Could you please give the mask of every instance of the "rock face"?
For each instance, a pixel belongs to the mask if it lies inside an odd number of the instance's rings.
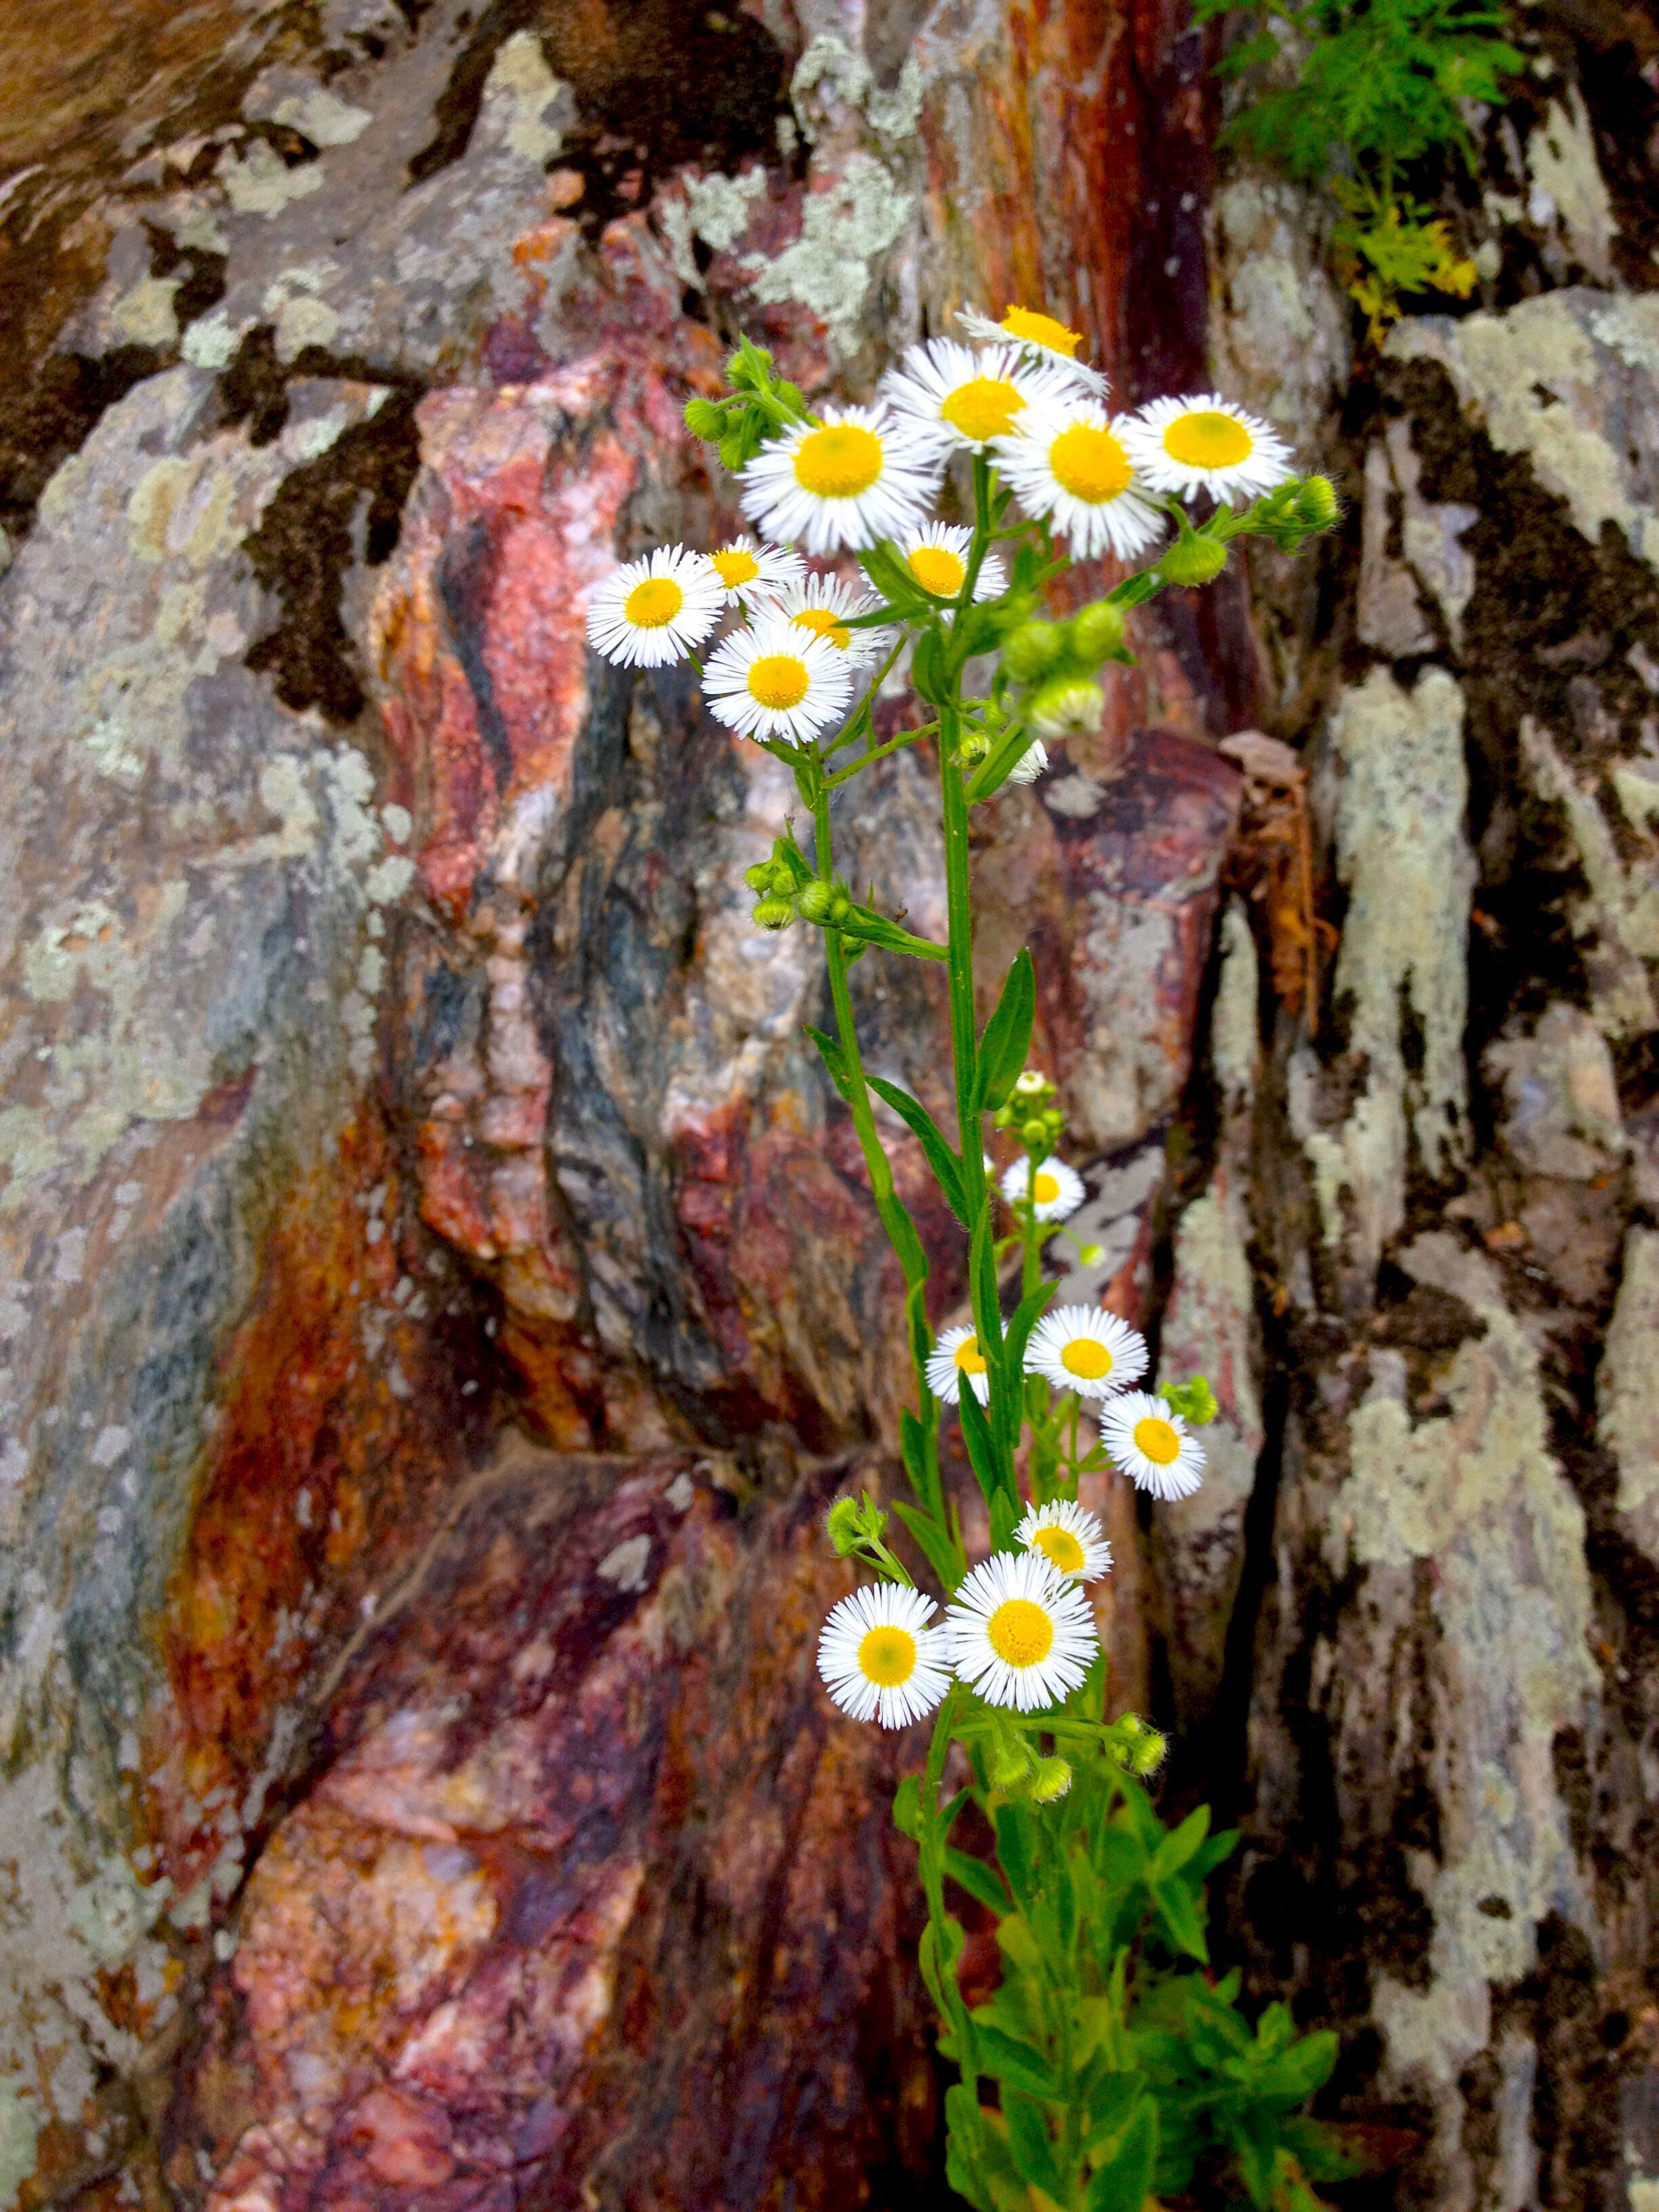
[[[1322,568],[1265,561],[1145,623],[1101,733],[977,825],[984,991],[1028,940],[1040,972],[1039,1047],[1065,1082],[1101,1261],[1063,1286],[1147,1322],[1167,1371],[1206,1371],[1222,1406],[1203,1497],[1144,1536],[1125,1492],[1103,1492],[1120,1564],[1100,1607],[1120,1695],[1176,1725],[1171,1794],[1217,1794],[1247,1829],[1225,1937],[1257,1982],[1346,2035],[1333,2104],[1435,2204],[1629,2204],[1659,2185],[1647,1935],[1659,1138],[1652,1053],[1659,762],[1659,325],[1642,296],[1646,85],[1595,24],[1538,13],[1560,80],[1504,123],[1527,178],[1486,296],[1458,320],[1408,321],[1346,398],[1350,339],[1308,201],[1238,167],[1210,196],[1213,116],[1200,41],[1151,7],[678,9],[512,0],[169,9],[130,0],[94,15],[24,5],[0,27],[9,112],[0,121],[0,723],[6,742],[0,1317],[0,2199],[246,2207],[842,2203],[942,2192],[928,2011],[910,1966],[918,1905],[885,1797],[919,1752],[838,1721],[813,1682],[816,1626],[844,1584],[817,1531],[841,1486],[893,1482],[898,1290],[848,1122],[801,1031],[823,1016],[816,942],[756,933],[743,880],[793,803],[778,769],[704,720],[685,676],[623,677],[586,652],[584,596],[615,559],[735,519],[679,416],[741,324],[811,391],[864,394],[890,354],[960,304],[1034,299],[1090,329],[1122,396],[1223,379],[1351,487],[1357,511]],[[942,875],[920,750],[858,784],[836,828],[849,869],[942,933]],[[869,958],[854,974],[872,1066],[948,1114],[937,979]],[[961,1302],[962,1255],[896,1119],[883,1129],[932,1258],[938,1317]]]
[[[1125,369],[1136,352],[1119,312],[1148,143],[1130,130],[1197,61],[1147,22],[935,16],[921,27],[635,11],[406,9],[333,1],[315,15],[254,10],[200,33],[135,9],[118,26],[9,29],[42,116],[9,139],[0,714],[8,739],[3,1425],[6,1778],[0,1800],[0,2179],[8,2195],[254,2203],[877,2201],[937,2170],[937,2104],[905,1859],[883,1808],[911,1747],[838,1723],[812,1680],[815,1630],[840,1588],[816,1533],[838,1483],[891,1480],[897,1291],[848,1126],[800,1033],[823,994],[815,944],[755,932],[741,873],[783,825],[792,795],[775,766],[702,720],[684,676],[627,679],[586,653],[584,596],[620,554],[734,519],[679,422],[740,314],[812,389],[860,389],[926,314],[1019,286],[1096,320]],[[1035,925],[1048,1044],[1069,1060],[1105,1259],[1087,1287],[1146,1298],[1166,1128],[1182,1097],[1238,778],[1205,744],[1193,662],[1156,637],[1108,732],[988,823],[986,988]],[[848,860],[923,915],[943,902],[923,761],[901,757],[837,825]],[[942,1105],[943,1012],[933,983],[868,961],[856,978],[875,1064]],[[961,1297],[961,1258],[896,1122],[895,1164],[934,1255],[939,1311]],[[1141,1615],[1121,1599],[1108,1625],[1126,1688],[1145,1692]],[[1158,343],[1194,349],[1202,257],[1192,259]],[[1115,193],[1080,264],[1077,226],[1102,178]]]

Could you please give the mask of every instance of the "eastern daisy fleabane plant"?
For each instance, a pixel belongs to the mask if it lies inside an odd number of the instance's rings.
[[[1083,335],[1042,312],[1016,305],[1007,307],[1000,321],[969,307],[957,311],[957,322],[970,338],[998,346],[1012,346],[1026,362],[1060,374],[1070,386],[1103,398],[1109,389],[1107,377],[1077,356],[1084,341]]]
[[[958,1326],[942,1332],[926,1366],[926,1380],[933,1395],[947,1404],[957,1404],[964,1379],[981,1404],[988,1402],[988,1368],[975,1331],[971,1326]]]
[[[824,1525],[833,1551],[873,1577],[829,1613],[817,1662],[825,1692],[848,1720],[895,1729],[933,1716],[926,1771],[901,1789],[894,1819],[916,1841],[929,1917],[926,1966],[965,2087],[949,2106],[951,2174],[981,2209],[1010,2201],[1009,2158],[1046,2203],[1138,2205],[1155,2185],[1149,2163],[1107,2172],[1070,2055],[1052,2050],[1037,2139],[986,2116],[967,2077],[999,2069],[950,1963],[963,1937],[945,1887],[948,1872],[985,1902],[1018,1894],[1017,1869],[1043,1863],[1048,1894],[1089,1894],[1080,1845],[1127,1817],[1164,1753],[1161,1736],[1131,1713],[1108,1719],[1106,1672],[1087,1589],[1111,1568],[1110,1545],[1078,1486],[1114,1466],[1162,1502],[1188,1496],[1201,1481],[1202,1451],[1190,1431],[1216,1411],[1202,1377],[1146,1392],[1147,1346],[1127,1322],[1084,1303],[1050,1310],[1049,1245],[1068,1242],[1085,1270],[1103,1258],[1076,1232],[1085,1182],[1060,1154],[1066,1124],[1055,1081],[1026,1065],[1037,1000],[1030,953],[1015,959],[988,1025],[975,984],[972,895],[973,811],[1043,771],[1049,744],[1086,744],[1103,717],[1111,663],[1130,660],[1127,617],[1168,586],[1200,586],[1226,567],[1233,538],[1260,534],[1288,551],[1335,519],[1335,494],[1322,478],[1297,479],[1267,427],[1209,394],[1115,415],[1077,331],[1024,304],[908,349],[867,405],[812,404],[746,340],[728,362],[726,395],[689,404],[687,426],[718,447],[748,527],[705,556],[673,546],[620,568],[592,594],[587,633],[598,654],[648,672],[690,659],[709,714],[784,764],[811,830],[799,842],[793,823],[745,872],[760,928],[822,932],[830,1029],[808,1030],[851,1125],[902,1280],[914,1389],[897,1439],[910,1499],[890,1512],[870,1493],[836,1499]],[[936,772],[945,878],[945,942],[914,933],[902,897],[836,867],[832,834],[860,775],[908,747]],[[951,1120],[865,1068],[848,969],[866,955],[941,964],[950,1005]],[[1103,1981],[1080,1941],[1048,1960],[1041,2014],[1073,2018],[1084,1997],[1113,2014],[1113,2047],[1133,2059],[1122,1978]],[[1011,1891],[948,1845],[955,1810],[970,1796],[990,1818]],[[901,1124],[939,1190],[925,1245],[888,1154]],[[1072,563],[1106,553],[1132,569],[1104,595],[1067,612],[1061,584]],[[939,1441],[948,1421],[980,1498],[965,1512],[948,1492]],[[951,1222],[963,1234],[947,1295],[929,1275]],[[1018,1156],[999,1175],[986,1146],[985,1115]],[[965,1315],[935,1334],[929,1318],[967,1283]],[[908,679],[916,709],[876,716]],[[1005,1981],[1027,1974],[1024,1952],[1005,1949]]]
[[[711,656],[702,686],[714,714],[740,734],[801,746],[843,716],[851,699],[852,673],[846,656],[830,641],[798,625],[781,611],[769,608],[748,628],[734,631],[720,642]]]
[[[962,1582],[947,1613],[944,1632],[952,1667],[988,1704],[1028,1713],[1056,1705],[1083,1682],[1099,1648],[1093,1615],[1080,1588],[1038,1551],[996,1553],[972,1570]]]
[[[925,520],[940,481],[941,465],[937,441],[921,429],[879,404],[825,410],[821,422],[799,423],[763,449],[743,473],[742,505],[746,517],[769,536],[787,543],[803,542],[810,555],[870,547]]]
[[[804,560],[793,548],[762,543],[745,532],[725,542],[708,556],[720,581],[728,605],[748,605],[757,597],[783,592],[804,582],[807,574]]]
[[[1111,1569],[1112,1553],[1098,1517],[1072,1500],[1060,1499],[1030,1507],[1014,1531],[1014,1540],[1029,1551],[1041,1553],[1051,1567],[1062,1577],[1086,1583],[1098,1579]]]
[[[1058,1389],[1067,1389],[1090,1398],[1103,1398],[1137,1382],[1147,1369],[1148,1354],[1145,1339],[1121,1317],[1103,1310],[1073,1305],[1042,1316],[1033,1330],[1024,1354],[1026,1373],[1042,1376]]]
[[[908,349],[899,365],[883,379],[879,392],[897,415],[920,427],[946,452],[985,453],[997,438],[1011,434],[1032,403],[1079,390],[1073,368],[1038,363],[1019,347],[1006,343],[975,348],[949,338],[936,338]]]
[[[1288,448],[1264,422],[1216,393],[1193,399],[1158,398],[1122,424],[1123,443],[1136,471],[1150,490],[1188,497],[1202,491],[1219,501],[1260,496],[1274,489],[1292,474]]]
[[[1109,1458],[1139,1487],[1164,1500],[1176,1500],[1191,1495],[1201,1486],[1204,1449],[1188,1433],[1185,1418],[1172,1408],[1164,1397],[1131,1389],[1105,1400],[1100,1412],[1101,1438]]]
[[[586,620],[590,643],[607,659],[623,665],[657,666],[676,663],[707,638],[720,618],[725,591],[710,562],[702,555],[676,546],[659,549],[614,571],[593,591]]]
[[[833,1700],[854,1720],[874,1721],[889,1729],[905,1726],[935,1709],[947,1692],[951,1680],[943,1630],[933,1625],[937,1606],[916,1589],[880,1583],[860,1588],[832,1608],[820,1636],[818,1669]]]
[[[1010,434],[995,441],[998,465],[1027,515],[1047,518],[1056,532],[1067,538],[1073,559],[1094,558],[1109,550],[1122,560],[1133,560],[1166,533],[1167,523],[1152,496],[1151,480],[1138,473],[1131,448],[1132,418],[1110,416],[1103,404],[1085,398],[1034,404]]]
[[[1087,1192],[1080,1176],[1066,1164],[1051,1157],[1038,1163],[1024,1159],[1015,1162],[1006,1172],[1000,1183],[1004,1198],[1011,1206],[1030,1206],[1035,1219],[1041,1223],[1065,1221],[1083,1202]]]

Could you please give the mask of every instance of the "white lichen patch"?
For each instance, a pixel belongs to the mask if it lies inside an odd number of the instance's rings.
[[[1527,300],[1504,313],[1408,320],[1396,326],[1383,349],[1392,359],[1433,359],[1447,369],[1462,400],[1479,407],[1488,436],[1501,452],[1526,453],[1542,487],[1566,502],[1576,526],[1594,544],[1607,520],[1619,524],[1633,551],[1659,566],[1659,518],[1648,491],[1642,454],[1652,451],[1659,428],[1653,363],[1659,359],[1659,298],[1614,298],[1586,290],[1569,290]]]
[[[1537,224],[1559,223],[1575,260],[1602,283],[1613,282],[1611,248],[1617,229],[1609,192],[1597,161],[1594,129],[1577,85],[1567,89],[1566,105],[1552,100],[1542,123],[1535,125],[1527,142],[1525,159],[1533,189],[1528,213]]]
[[[1331,749],[1340,771],[1335,824],[1338,872],[1351,900],[1334,983],[1336,1006],[1346,1012],[1348,1053],[1365,1071],[1364,1085],[1346,1119],[1334,1131],[1316,1127],[1302,1096],[1297,1129],[1314,1170],[1328,1244],[1344,1235],[1344,1198],[1352,1205],[1354,1257],[1368,1273],[1403,1220],[1406,1173],[1412,1147],[1429,1176],[1444,1177],[1463,1156],[1468,1108],[1464,1052],[1468,916],[1475,870],[1464,830],[1468,787],[1462,740],[1463,697],[1444,671],[1431,668],[1408,694],[1386,669],[1376,668],[1340,700],[1331,726]],[[1406,1022],[1416,1030],[1408,1063]]]
[[[1629,1520],[1632,1537],[1651,1558],[1659,1562],[1659,1232],[1637,1225],[1626,1236],[1621,1282],[1596,1377],[1597,1427],[1600,1441],[1614,1455],[1619,1474],[1618,1508]]]
[[[1246,167],[1216,197],[1211,216],[1216,298],[1212,321],[1218,382],[1233,396],[1262,412],[1304,454],[1318,450],[1330,410],[1347,384],[1350,363],[1347,305],[1327,273],[1315,199],[1302,188]]]
[[[144,1884],[119,1855],[90,1853],[76,1838],[54,1775],[45,1762],[28,1765],[0,1786],[0,2206],[15,2203],[17,2186],[33,2169],[34,2136],[47,2121],[82,2124],[102,2068],[131,2069],[142,2046],[133,2029],[112,2021],[96,1995],[100,1977],[131,1966],[148,2030],[163,2026],[173,2002],[165,1991],[166,1948],[151,1933],[169,1897],[166,1881]]]
[[[1428,2089],[1440,2131],[1455,2146],[1462,2109],[1457,2075],[1489,2036],[1488,1984],[1517,1982],[1535,1965],[1537,1925],[1552,1913],[1587,1929],[1595,1921],[1554,1779],[1553,1746],[1561,1730],[1595,1730],[1599,1680],[1587,1647],[1592,1611],[1583,1510],[1550,1450],[1538,1358],[1503,1297],[1491,1262],[1443,1231],[1418,1239],[1401,1256],[1412,1275],[1468,1303],[1486,1331],[1459,1344],[1435,1379],[1448,1412],[1416,1420],[1402,1399],[1396,1354],[1374,1356],[1376,1387],[1352,1419],[1350,1468],[1328,1523],[1327,1550],[1333,1571],[1373,1571],[1376,1603],[1388,1612],[1389,1581],[1423,1560],[1432,1563],[1434,1744],[1427,1754],[1442,1826],[1440,1862],[1424,1853],[1412,1870],[1434,1914],[1430,1987],[1413,1993],[1382,1978],[1375,1998],[1393,2081]]]
[[[1512,1028],[1488,1049],[1483,1064],[1489,1079],[1502,1085],[1505,1092],[1504,1141],[1522,1166],[1533,1173],[1586,1182],[1608,1172],[1626,1150],[1614,1069],[1607,1040],[1590,1016],[1579,1008],[1553,1000],[1527,1036]]]
[[[1565,816],[1585,882],[1586,894],[1573,897],[1570,908],[1572,929],[1581,942],[1592,988],[1591,1012],[1599,1029],[1611,1039],[1642,1034],[1659,1025],[1659,1012],[1647,963],[1659,959],[1659,844],[1648,824],[1631,818],[1645,811],[1627,771],[1624,789],[1610,795],[1625,813],[1629,834],[1638,835],[1644,851],[1627,866],[1611,823],[1594,785],[1587,785],[1563,757],[1546,728],[1529,716],[1523,716],[1518,731],[1522,760],[1538,795],[1560,805]]]
[[[863,314],[876,260],[901,238],[915,205],[914,195],[900,190],[884,164],[866,153],[849,154],[841,171],[823,190],[810,192],[803,206],[801,237],[771,259],[755,254],[744,258],[755,297],[761,304],[800,302],[823,322],[832,340],[845,353],[855,351],[861,339]]]
[[[677,276],[684,286],[704,289],[693,250],[694,240],[700,240],[717,253],[730,250],[748,227],[754,200],[765,193],[766,173],[758,166],[734,178],[718,174],[702,178],[688,175],[680,181],[684,198],[665,201],[660,217]]]
[[[289,167],[264,139],[253,139],[241,153],[228,146],[216,165],[216,174],[234,213],[270,218],[279,216],[292,204],[323,189],[325,170],[319,161]]]

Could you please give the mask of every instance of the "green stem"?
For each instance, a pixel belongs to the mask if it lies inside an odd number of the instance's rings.
[[[836,789],[874,763],[915,744],[934,732],[936,725],[928,725],[919,730],[905,732],[879,747],[868,750],[846,766],[827,778],[827,787],[831,791]]]
[[[936,1718],[919,1799],[921,1829],[919,1850],[921,1873],[930,1918],[934,1927],[934,1955],[940,1987],[957,2043],[963,2079],[976,2090],[975,2042],[970,2015],[961,1995],[954,1965],[949,1959],[944,1890],[945,1842],[939,1804],[945,1763],[953,1735],[957,1715],[964,1694],[961,1683],[954,1683]]]

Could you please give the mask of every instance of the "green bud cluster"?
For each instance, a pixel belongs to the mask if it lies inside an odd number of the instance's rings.
[[[1124,1714],[1115,1725],[1113,1754],[1121,1766],[1144,1779],[1158,1771],[1167,1755],[1168,1745],[1165,1736],[1134,1714]]]
[[[1176,542],[1165,551],[1159,563],[1159,572],[1168,584],[1196,587],[1212,583],[1227,566],[1228,545],[1218,538],[1193,530],[1182,514]]]
[[[731,395],[717,402],[695,397],[683,410],[686,428],[698,439],[718,445],[722,465],[738,473],[754,458],[767,438],[786,426],[806,419],[805,402],[798,386],[775,374],[770,352],[744,338],[726,365]]]
[[[1220,1407],[1206,1379],[1199,1374],[1184,1384],[1161,1383],[1158,1391],[1175,1413],[1181,1415],[1192,1426],[1206,1425],[1216,1418]]]
[[[1058,1095],[1054,1085],[1038,1070],[1027,1068],[1016,1079],[1007,1102],[993,1115],[994,1127],[1014,1132],[1022,1146],[1038,1161],[1048,1157],[1056,1148],[1066,1127],[1065,1115],[1055,1103]]]

